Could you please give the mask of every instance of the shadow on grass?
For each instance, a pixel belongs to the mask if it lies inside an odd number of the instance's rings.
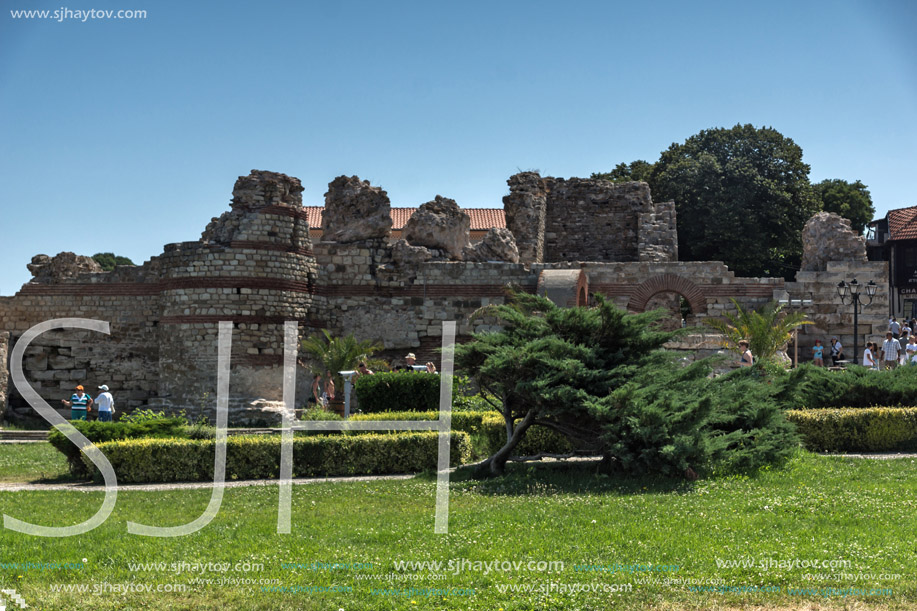
[[[614,474],[610,475],[598,473],[599,459],[593,460],[563,461],[547,463],[508,463],[505,476],[483,480],[473,479],[473,466],[461,466],[453,472],[449,482],[465,490],[485,495],[502,496],[580,494],[586,493],[593,494],[629,495],[671,493],[685,494],[693,491],[694,483],[681,478],[672,478],[655,475],[637,477]],[[435,481],[435,474],[427,473],[418,477]]]

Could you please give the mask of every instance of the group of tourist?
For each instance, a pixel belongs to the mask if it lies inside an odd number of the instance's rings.
[[[335,386],[332,373],[329,369],[324,375],[318,374],[314,377],[312,385],[312,393],[316,403],[320,407],[327,408],[329,403],[335,398]],[[415,367],[416,357],[415,353],[409,353],[404,357],[406,365],[393,367],[391,371],[396,372],[402,371],[412,373],[416,371],[424,371],[428,373],[438,373],[435,364],[428,361],[424,367]],[[374,371],[370,370],[365,362],[360,362],[354,374],[354,379],[367,375],[375,375]]]
[[[94,404],[97,408],[98,420],[104,422],[112,422],[114,411],[114,400],[108,386],[103,384],[97,388],[102,391],[95,400],[87,393],[82,385],[76,386],[75,391],[69,400],[62,399],[62,403],[71,409],[71,420],[88,420],[89,415],[92,411]]]
[[[835,336],[830,339],[830,346],[829,355],[831,359],[832,365],[836,367],[840,363],[846,360],[843,351],[843,346],[837,337]],[[820,339],[816,339],[815,344],[812,349],[813,353],[813,364],[821,367],[825,367],[824,357],[825,347]]]
[[[917,365],[917,334],[912,333],[912,325],[915,321],[906,322],[903,327],[893,318],[890,323],[885,340],[880,348],[876,342],[868,342],[864,351],[862,365],[874,369],[880,369],[886,370],[893,369],[901,365]]]

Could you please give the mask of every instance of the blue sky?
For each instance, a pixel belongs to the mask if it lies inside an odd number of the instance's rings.
[[[509,175],[532,168],[553,176],[586,176],[638,158],[654,161],[662,150],[704,129],[745,123],[773,127],[802,146],[813,182],[828,178],[860,179],[869,186],[880,217],[889,209],[917,204],[912,178],[917,164],[917,4],[903,1],[743,2],[269,2],[73,1],[0,0],[0,198],[3,238],[0,242],[0,295],[10,295],[31,277],[24,265],[37,253],[114,251],[140,262],[161,252],[164,243],[197,239],[207,222],[227,209],[235,178],[255,168],[285,172],[303,179],[305,204],[321,204],[328,182],[340,174],[356,174],[386,188],[394,206],[416,206],[441,193],[466,207],[500,207]],[[11,9],[147,10],[147,19],[66,21],[12,18]]]

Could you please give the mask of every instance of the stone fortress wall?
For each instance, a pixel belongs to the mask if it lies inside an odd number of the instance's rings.
[[[480,243],[470,244],[468,217],[453,200],[439,196],[419,208],[404,229],[401,239],[390,244],[391,223],[387,193],[358,178],[342,176],[331,182],[325,197],[324,242],[311,243],[298,178],[256,170],[236,182],[229,211],[212,220],[198,241],[166,245],[164,252],[140,266],[124,266],[105,274],[91,259],[64,252],[54,258],[38,255],[29,266],[34,278],[13,297],[0,297],[0,358],[5,344],[2,333],[9,332],[12,345],[31,326],[53,318],[80,317],[111,321],[111,335],[61,329],[43,334],[26,349],[24,368],[31,385],[56,408],[79,382],[91,392],[103,382],[112,387],[121,408],[129,410],[143,406],[212,414],[215,402],[218,321],[232,320],[231,420],[236,423],[276,423],[282,391],[283,322],[298,321],[301,338],[322,329],[383,342],[386,356],[399,362],[407,351],[437,363],[442,321],[455,320],[460,341],[472,333],[496,328],[496,320],[471,316],[482,306],[503,302],[506,284],[547,295],[561,305],[586,304],[591,293],[602,293],[631,311],[644,311],[666,301],[659,296],[687,300],[693,325],[733,308],[731,298],[750,308],[784,296],[814,300],[806,309],[817,324],[805,328],[810,337],[837,335],[852,348],[852,310],[841,305],[834,293],[837,282],[855,273],[862,284],[873,278],[881,287],[874,305],[860,317],[861,333],[883,333],[887,300],[887,264],[865,262],[865,243],[834,217],[813,218],[804,269],[791,284],[775,278],[738,278],[720,262],[678,262],[674,202],[653,203],[646,183],[614,184],[599,180],[547,178],[528,171],[511,177],[504,201],[507,229],[493,228]],[[311,380],[303,367],[297,377],[298,404],[305,404]],[[20,416],[30,412],[16,389],[9,388],[10,411]],[[709,338],[700,334],[674,347],[714,350]],[[5,388],[0,374],[0,401]]]

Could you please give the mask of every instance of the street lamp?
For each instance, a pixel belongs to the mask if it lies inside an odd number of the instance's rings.
[[[865,285],[866,297],[868,301],[864,299],[862,294],[859,292],[860,286],[855,278],[848,283],[844,281],[839,282],[837,286],[837,292],[843,304],[847,306],[848,302],[853,305],[854,313],[854,362],[857,362],[858,356],[858,314],[862,307],[869,305],[872,302],[878,287],[874,281],[871,281]]]

